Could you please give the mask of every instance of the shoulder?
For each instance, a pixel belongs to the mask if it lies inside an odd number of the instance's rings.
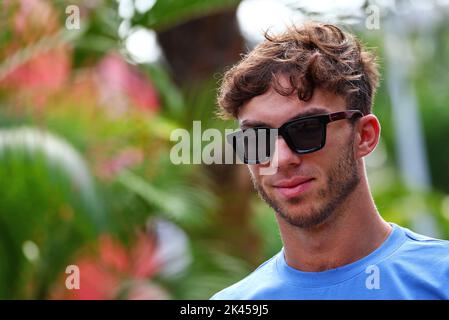
[[[406,244],[408,245],[410,250],[417,250],[428,251],[429,253],[436,252],[434,253],[446,252],[446,254],[449,249],[449,241],[447,240],[439,239],[423,235],[410,230],[410,229],[401,226],[407,238]]]
[[[401,247],[399,251],[399,257],[401,257],[408,261],[414,261],[414,264],[418,264],[425,268],[435,266],[439,272],[443,272],[449,275],[449,241],[435,238],[423,235],[404,227],[401,227],[406,236],[406,240]]]
[[[247,276],[238,282],[220,291],[212,296],[210,300],[242,300],[254,298],[256,292],[260,290],[260,285],[267,285],[270,281],[270,279],[274,280],[276,273],[276,264],[277,258],[280,253],[278,253],[270,259],[264,262],[251,273]]]

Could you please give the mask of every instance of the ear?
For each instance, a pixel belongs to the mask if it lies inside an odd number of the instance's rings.
[[[359,119],[356,123],[355,130],[355,146],[354,144],[356,159],[361,158],[369,154],[374,150],[377,145],[379,141],[381,128],[379,121],[376,116],[372,114],[369,114]]]

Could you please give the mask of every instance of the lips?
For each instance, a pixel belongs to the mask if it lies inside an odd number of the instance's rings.
[[[291,198],[296,197],[304,192],[309,189],[314,179],[305,177],[297,177],[292,179],[280,181],[273,186],[280,194],[287,198]]]

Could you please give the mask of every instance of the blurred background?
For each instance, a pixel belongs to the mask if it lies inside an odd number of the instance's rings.
[[[223,72],[260,41],[264,30],[280,31],[289,23],[298,23],[309,19],[338,23],[359,36],[362,41],[379,55],[382,78],[374,109],[382,124],[382,142],[366,160],[369,179],[378,209],[385,219],[411,228],[426,235],[449,239],[449,1],[383,1],[169,0],[0,0],[0,299],[207,299],[215,292],[241,279],[261,263],[279,251],[281,243],[273,213],[254,193],[245,165],[175,165],[170,161],[171,133],[176,127],[192,131],[192,121],[200,119],[202,128],[235,128],[236,123],[215,118],[216,90]],[[70,264],[79,267],[80,289],[67,287]]]

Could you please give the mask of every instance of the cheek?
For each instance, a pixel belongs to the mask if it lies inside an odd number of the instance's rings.
[[[325,183],[333,165],[338,157],[336,153],[338,150],[335,148],[329,146],[329,148],[324,148],[317,152],[316,156],[311,163],[313,167],[315,176],[319,181],[320,184]]]
[[[317,154],[322,153],[319,158],[320,163],[325,164],[328,166],[336,161],[339,157],[342,152],[348,148],[349,139],[348,138],[348,133],[343,130],[337,131],[328,130],[326,139],[326,143],[323,149],[319,150]]]
[[[340,154],[345,147],[344,145],[340,143],[338,144],[328,140],[329,144],[326,143],[325,147],[320,150],[310,154],[304,156],[301,166],[303,166],[303,170],[299,170],[299,172],[308,175],[315,177],[317,185],[322,186],[326,184],[328,177],[339,158]]]
[[[331,175],[335,175],[336,170],[338,171],[344,161],[349,157],[348,153],[353,151],[348,144],[351,142],[348,138],[348,136],[336,135],[328,140],[325,147],[321,151],[320,149],[321,154],[317,154],[319,157],[316,158],[316,169],[318,170],[321,177],[324,178],[323,181],[327,181]]]
[[[344,125],[343,122],[340,126],[328,127],[327,132],[326,141],[326,145],[331,149],[336,149],[340,151],[346,149],[348,145],[354,137],[354,133],[352,127],[348,124]]]

